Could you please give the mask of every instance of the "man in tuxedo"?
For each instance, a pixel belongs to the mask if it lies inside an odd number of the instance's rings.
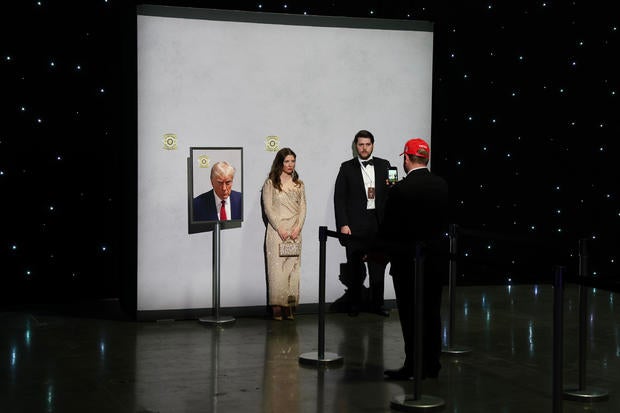
[[[415,138],[407,141],[404,150],[403,166],[407,176],[391,188],[385,207],[385,220],[380,230],[380,237],[388,247],[391,265],[390,270],[393,280],[400,320],[405,346],[405,361],[402,368],[395,370],[385,370],[388,379],[412,379],[414,370],[413,346],[415,345],[413,336],[415,307],[414,277],[415,273],[415,246],[418,241],[424,243],[423,313],[422,338],[422,378],[436,378],[441,367],[439,359],[441,352],[441,328],[440,311],[443,282],[448,269],[447,260],[442,255],[448,250],[444,244],[449,222],[449,206],[448,185],[444,179],[431,173],[427,167],[430,157],[430,147],[424,140]]]
[[[349,315],[356,316],[363,307],[362,298],[363,284],[367,274],[364,258],[367,254],[369,246],[373,244],[384,215],[384,207],[388,186],[388,170],[390,166],[389,161],[372,156],[374,145],[374,136],[368,130],[360,130],[354,137],[353,146],[357,156],[342,163],[335,184],[334,201],[336,224],[337,230],[343,234],[352,235],[351,239],[342,240],[346,250],[347,263],[346,267],[349,280]],[[370,297],[370,311],[385,316],[390,315],[384,308],[384,283],[386,263],[368,259],[367,264],[368,268]]]
[[[213,189],[194,198],[193,201],[193,221],[220,221],[242,219],[242,196],[240,192],[232,190],[235,171],[234,167],[225,161],[221,161],[214,164],[211,169],[210,178]]]

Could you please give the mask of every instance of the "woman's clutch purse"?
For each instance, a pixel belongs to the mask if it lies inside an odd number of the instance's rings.
[[[279,253],[280,257],[293,257],[300,256],[301,252],[301,243],[293,241],[289,239],[279,244]]]

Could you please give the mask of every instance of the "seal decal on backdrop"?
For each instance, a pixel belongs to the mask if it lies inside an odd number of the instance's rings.
[[[200,168],[209,168],[210,166],[210,160],[208,156],[206,155],[202,155],[198,157],[198,163]]]
[[[280,149],[279,146],[279,138],[280,137],[271,135],[266,137],[265,142],[266,147],[266,151],[272,152],[276,152]]]
[[[169,133],[163,135],[163,140],[162,138],[163,144],[163,149],[170,150],[176,150],[177,148],[177,138],[176,134]]]

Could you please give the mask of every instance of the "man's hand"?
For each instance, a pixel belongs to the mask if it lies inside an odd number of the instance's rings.
[[[348,225],[345,225],[340,228],[340,232],[344,234],[351,235],[351,231]]]

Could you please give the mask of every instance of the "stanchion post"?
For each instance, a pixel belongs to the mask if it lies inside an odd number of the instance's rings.
[[[554,266],[554,275],[553,326],[553,376],[552,383],[553,413],[561,413],[562,411],[563,361],[563,291],[564,287],[563,282],[563,272],[564,268],[560,266]]]
[[[577,389],[570,388],[564,392],[564,397],[568,400],[589,402],[606,400],[609,396],[608,392],[600,389],[586,389],[586,354],[587,350],[588,322],[587,312],[588,308],[588,290],[585,284],[587,278],[589,274],[588,257],[589,259],[588,243],[588,239],[580,239],[578,244],[579,248],[579,267],[578,271],[579,285],[579,338],[578,383]]]
[[[199,320],[202,323],[219,325],[220,324],[230,323],[235,321],[234,317],[228,316],[220,316],[220,255],[221,249],[220,245],[221,241],[220,233],[221,229],[221,225],[220,221],[215,221],[213,232],[212,259],[213,266],[212,277],[212,316],[208,317],[200,317]]]
[[[442,349],[443,353],[455,355],[468,353],[472,351],[470,348],[459,346],[455,346],[453,343],[455,319],[456,319],[456,291],[457,269],[458,239],[458,229],[456,224],[450,224],[449,229],[449,277],[448,292],[449,302],[448,333],[447,347]]]
[[[421,395],[420,387],[421,389],[423,345],[422,328],[424,320],[423,308],[424,292],[424,256],[422,252],[422,245],[417,243],[415,249],[415,259],[414,290],[413,295],[415,299],[415,307],[413,335],[414,350],[414,371],[413,394],[408,394],[397,396],[391,401],[391,408],[400,411],[435,410],[443,408],[445,404],[444,400],[435,396]]]
[[[318,341],[319,345],[318,354],[320,360],[325,358],[325,296],[326,261],[327,227],[319,227],[319,303],[319,316]]]
[[[326,266],[326,253],[327,227],[321,226],[319,229],[319,305],[318,330],[318,351],[301,354],[299,358],[300,364],[324,366],[329,366],[339,364],[343,362],[343,358],[337,354],[333,353],[325,352],[325,288]]]

